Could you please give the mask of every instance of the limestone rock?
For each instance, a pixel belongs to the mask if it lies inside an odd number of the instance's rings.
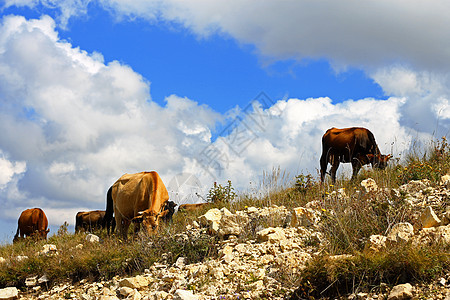
[[[386,237],[382,235],[371,235],[365,246],[364,251],[366,253],[376,253],[385,250],[386,246]]]
[[[3,300],[10,300],[17,299],[18,297],[18,291],[16,287],[10,287],[6,288],[0,289],[0,299]]]
[[[122,287],[128,287],[132,289],[136,289],[138,290],[140,289],[148,286],[149,282],[148,278],[144,276],[138,275],[138,276],[127,278],[122,279],[119,283],[119,286]]]
[[[218,232],[219,228],[219,223],[222,217],[222,212],[218,209],[214,208],[209,210],[203,215],[199,217],[201,225],[208,227],[211,231],[214,234]]]
[[[320,216],[318,212],[316,210],[302,207],[298,207],[293,209],[291,221],[291,227],[306,226],[304,227],[316,225],[320,220]]]
[[[37,285],[37,276],[33,276],[33,277],[26,278],[25,283],[26,286],[28,287],[32,287]]]
[[[56,245],[52,244],[45,244],[47,245],[43,245],[43,250],[38,253],[40,255],[48,255],[46,256],[53,255],[58,255],[58,253]]]
[[[92,234],[88,234],[85,239],[86,239],[86,241],[93,243],[97,243],[101,240],[100,239],[97,235]]]
[[[361,186],[364,187],[367,193],[373,192],[377,192],[378,191],[378,187],[375,181],[371,178],[364,179],[366,180],[361,181]]]
[[[445,186],[446,188],[450,187],[450,174],[445,174],[447,175],[443,175],[440,180],[440,184],[441,186]]]
[[[270,241],[268,242],[273,243],[274,243],[286,240],[286,237],[282,228],[276,227],[277,228],[270,227],[257,232],[258,240],[262,242]]]
[[[183,290],[179,289],[175,291],[173,299],[176,300],[198,300],[199,298],[198,296],[194,295],[191,291],[187,290]]]
[[[422,226],[422,228],[427,228],[434,227],[438,226],[441,222],[434,212],[430,205],[428,206],[422,214],[421,213],[420,219]]]
[[[401,284],[394,287],[393,288],[390,293],[388,297],[388,300],[403,300],[412,299],[413,295],[413,287],[408,283],[404,284]]]
[[[399,223],[394,225],[390,231],[387,236],[387,242],[391,245],[398,243],[405,243],[409,241],[414,235],[414,230],[413,226],[409,223],[405,222],[406,223]]]

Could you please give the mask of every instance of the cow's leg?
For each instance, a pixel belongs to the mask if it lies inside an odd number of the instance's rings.
[[[320,159],[320,163],[321,171],[320,169],[321,182],[323,182],[326,174],[327,166],[328,162],[327,161],[327,156],[325,152],[323,152],[321,157]]]
[[[352,162],[352,166],[353,172],[351,180],[355,180],[358,173],[362,166],[360,160],[355,158]]]
[[[330,172],[332,180],[333,185],[334,184],[336,180],[336,176],[337,170],[339,166],[340,162],[339,163],[339,159],[333,159],[331,168]]]

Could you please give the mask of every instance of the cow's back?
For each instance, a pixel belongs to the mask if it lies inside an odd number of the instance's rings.
[[[22,212],[19,218],[18,225],[20,230],[23,235],[29,235],[33,234],[37,230],[42,231],[46,230],[48,225],[48,221],[42,209],[38,208],[31,208],[33,209],[28,209]]]

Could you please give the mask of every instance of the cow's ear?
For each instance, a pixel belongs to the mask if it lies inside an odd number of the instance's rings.
[[[388,160],[394,156],[390,154],[389,153],[386,157],[386,160]]]
[[[50,231],[50,229],[48,229],[47,228],[46,233],[49,233]]]

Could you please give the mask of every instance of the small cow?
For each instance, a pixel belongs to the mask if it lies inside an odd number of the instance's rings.
[[[39,208],[31,208],[33,209],[28,209],[22,212],[19,218],[18,223],[18,228],[13,240],[15,242],[28,236],[35,236],[38,238],[47,239],[47,234],[51,230],[47,229],[48,225],[48,221],[46,216],[43,210]]]
[[[173,215],[175,212],[175,207],[178,205],[172,201],[167,201],[161,214],[161,220],[162,220],[166,223],[172,223],[172,219]]]
[[[154,233],[158,226],[162,211],[169,198],[167,189],[156,171],[144,172],[133,174],[125,174],[116,181],[111,188],[111,191],[107,197],[107,221],[112,214],[111,206],[113,208],[116,225],[121,235],[126,240],[129,226],[131,222],[135,223],[135,233],[139,230],[141,222],[148,234]]]
[[[322,155],[320,159],[321,173],[321,180],[323,183],[328,163],[332,165],[330,172],[333,184],[336,179],[336,173],[340,163],[351,163],[353,171],[352,180],[356,178],[357,174],[362,166],[370,163],[373,168],[384,169],[387,165],[388,161],[392,155],[382,155],[375,141],[374,135],[367,128],[356,127],[340,129],[334,128],[328,129],[322,138]]]
[[[196,204],[186,204],[180,205],[178,211],[182,212],[183,211],[187,212],[190,211],[195,211],[207,206],[208,205],[211,203],[198,203]]]
[[[105,214],[106,212],[102,210],[97,210],[93,211],[83,212],[78,212],[76,216],[75,233],[79,232],[79,231],[83,230],[91,232],[97,229],[104,228],[105,224],[104,220]]]

